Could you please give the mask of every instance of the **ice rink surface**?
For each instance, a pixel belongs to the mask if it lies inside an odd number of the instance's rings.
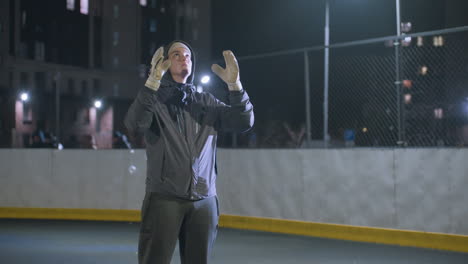
[[[89,264],[93,263],[106,264],[137,264],[138,223],[77,221],[35,220],[0,219],[0,264]],[[372,244],[308,237],[229,229],[220,229],[212,258],[211,264],[238,264],[257,263],[274,264],[279,263],[293,264],[297,263],[338,264],[402,263],[423,264],[435,263],[446,264],[468,264],[468,254],[415,248]],[[180,263],[177,247],[172,263]]]

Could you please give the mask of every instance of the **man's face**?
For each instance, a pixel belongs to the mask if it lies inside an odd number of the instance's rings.
[[[171,65],[169,69],[170,72],[173,77],[175,76],[179,76],[183,78],[187,78],[191,73],[192,68],[191,53],[188,49],[181,47],[177,47],[179,48],[175,48],[170,52],[169,57],[170,62],[171,60]]]

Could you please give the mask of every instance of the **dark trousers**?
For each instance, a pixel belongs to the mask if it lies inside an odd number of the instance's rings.
[[[217,230],[219,215],[219,211],[217,197],[212,197],[197,201],[189,201],[177,199],[164,198],[160,197],[153,193],[147,193],[144,199],[142,209],[142,219],[139,242],[138,255],[139,264],[170,264],[177,240],[179,238],[179,246],[181,261],[182,264],[206,264],[211,254],[211,250],[217,234]]]

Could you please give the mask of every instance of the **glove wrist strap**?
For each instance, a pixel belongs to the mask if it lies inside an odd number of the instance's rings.
[[[160,80],[159,80],[149,77],[146,82],[145,85],[147,87],[155,91],[157,91],[159,88],[161,83]]]
[[[229,91],[242,91],[243,89],[242,85],[240,81],[237,81],[233,83],[227,83]]]

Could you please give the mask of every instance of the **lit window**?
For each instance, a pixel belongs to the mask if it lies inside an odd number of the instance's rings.
[[[403,87],[408,88],[408,89],[412,87],[412,81],[410,80],[403,80],[402,84],[403,82]]]
[[[410,94],[405,94],[404,96],[404,100],[405,104],[407,104],[411,103],[412,95]]]
[[[436,119],[442,119],[443,117],[443,109],[441,108],[438,108],[434,109],[434,115]]]
[[[147,0],[139,0],[140,5],[143,6],[147,6]]]
[[[440,47],[444,45],[444,40],[442,36],[434,36],[433,39],[433,45],[436,47]]]
[[[403,32],[407,32],[411,31],[412,26],[411,22],[402,22],[401,25],[401,31]]]
[[[154,19],[150,19],[150,26],[149,31],[152,32],[156,32],[156,20]]]
[[[119,41],[119,32],[114,32],[113,37],[113,46],[117,46]]]
[[[442,46],[444,45],[444,38],[441,36],[439,36],[439,45]]]
[[[423,37],[417,37],[417,46],[419,47],[423,46]]]
[[[67,10],[72,10],[72,12],[75,8],[75,0],[67,0],[66,5]]]
[[[119,64],[119,58],[118,57],[114,57],[113,59],[113,63],[114,67],[117,67]]]
[[[402,39],[402,46],[410,46],[412,38],[410,37],[404,37],[406,38]]]
[[[114,12],[113,10],[114,14],[114,18],[118,18],[119,16],[119,6],[118,5],[114,5]]]
[[[88,1],[90,0],[80,0],[80,13],[87,15],[89,11],[88,6]]]
[[[428,67],[426,66],[421,66],[419,70],[419,74],[424,75],[426,75],[428,71]]]

